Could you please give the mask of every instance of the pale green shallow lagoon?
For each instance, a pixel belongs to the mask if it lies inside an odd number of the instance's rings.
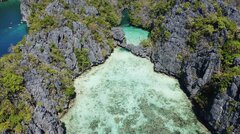
[[[66,126],[67,134],[89,134],[96,133],[103,134],[107,133],[116,134],[161,134],[178,133],[185,134],[208,133],[207,129],[197,120],[191,108],[192,106],[189,100],[180,88],[177,80],[162,74],[156,73],[153,70],[153,65],[150,61],[134,56],[129,52],[121,48],[116,48],[114,52],[106,62],[102,65],[95,67],[75,80],[75,86],[77,95],[73,107],[66,113],[62,119]],[[142,32],[135,32],[139,38],[132,38],[126,37],[129,42],[138,43],[142,40],[147,38],[147,34],[139,34]],[[125,33],[130,30],[124,29]],[[126,36],[133,34],[126,33]]]
[[[142,29],[134,27],[135,26],[122,26],[123,31],[124,31],[127,43],[127,44],[131,44],[136,45],[140,44],[141,41],[148,38],[149,32],[146,31]]]

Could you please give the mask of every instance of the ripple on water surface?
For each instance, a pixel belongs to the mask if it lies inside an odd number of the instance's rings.
[[[62,119],[63,122],[65,122],[68,134],[73,134],[80,133],[78,134],[92,133],[96,132],[101,134],[106,133],[119,134],[117,133],[123,134],[136,133],[141,134],[146,133],[150,134],[159,133],[165,134],[179,132],[183,134],[203,132],[201,133],[208,133],[202,124],[198,122],[191,109],[191,104],[188,99],[179,87],[178,82],[173,78],[153,72],[153,65],[148,60],[139,58],[124,50],[119,48],[118,47],[105,64],[99,66],[94,68],[77,79],[76,79],[75,84],[77,95],[74,105]]]

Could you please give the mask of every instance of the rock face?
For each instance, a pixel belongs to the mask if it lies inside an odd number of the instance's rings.
[[[47,30],[43,29],[41,31],[31,34],[26,37],[26,45],[20,47],[21,51],[23,54],[23,59],[21,62],[21,67],[30,67],[31,69],[24,73],[25,86],[27,90],[31,95],[33,99],[33,107],[32,105],[33,116],[31,121],[28,126],[27,133],[32,134],[41,134],[45,133],[54,134],[63,134],[64,132],[63,126],[59,119],[59,114],[58,116],[59,109],[64,110],[68,108],[69,100],[64,93],[63,89],[65,85],[62,84],[62,77],[67,77],[71,80],[80,75],[85,70],[80,70],[80,69],[76,54],[76,50],[87,50],[87,58],[91,66],[97,65],[103,63],[110,54],[111,54],[112,50],[105,39],[100,43],[99,43],[93,39],[93,34],[84,23],[72,21],[72,28],[65,26],[66,20],[62,19],[59,26],[55,28]],[[80,12],[73,7],[83,6],[87,15],[98,14],[98,12],[95,7],[87,6],[85,1],[64,0],[76,15]],[[58,1],[53,1],[48,4],[45,10],[48,15],[55,15],[59,16],[64,10],[63,4]],[[27,22],[31,11],[31,4],[41,2],[40,0],[21,0],[21,11],[23,15],[23,19]],[[123,40],[123,35],[115,35],[115,37],[119,39],[118,42]],[[48,72],[52,70],[52,69],[60,73]],[[69,73],[65,74],[64,70],[69,70]],[[63,73],[68,76],[61,76],[61,73]],[[54,53],[55,50],[58,53]],[[35,59],[35,62],[31,61]]]
[[[21,8],[22,20],[26,22],[27,22],[28,26],[29,26],[28,20],[28,16],[30,16],[31,11],[29,7],[31,6],[28,4],[33,3],[39,2],[36,0],[19,0],[21,1],[20,10]]]
[[[137,47],[124,43],[122,47],[126,48],[136,55],[150,58],[154,65],[155,71],[164,73],[179,78],[181,84],[187,94],[192,98],[198,94],[203,92],[210,81],[214,73],[220,71],[221,63],[220,55],[218,52],[218,47],[224,45],[218,42],[218,38],[226,39],[226,30],[215,32],[212,38],[204,38],[198,41],[198,44],[193,52],[190,52],[187,45],[187,40],[190,32],[187,28],[188,17],[192,17],[203,16],[202,10],[196,11],[190,8],[181,12],[182,13],[177,12],[180,7],[181,2],[177,1],[175,6],[166,14],[163,24],[172,35],[166,40],[158,39],[147,55],[144,47]],[[208,128],[214,133],[220,134],[223,133],[240,133],[240,121],[239,110],[240,112],[239,96],[240,92],[239,87],[239,77],[236,76],[226,92],[216,94],[210,98],[206,109],[197,108],[199,117],[200,117]],[[239,25],[240,21],[240,12],[233,7],[227,6],[220,0],[218,2],[223,11],[225,16],[234,21]],[[208,0],[200,0],[206,7],[208,13],[215,12],[214,6]],[[233,62],[233,66],[239,66],[239,58],[235,58]],[[212,47],[204,47],[207,42],[212,41],[213,43]],[[142,17],[141,19],[148,21],[147,17]]]
[[[234,66],[240,66],[240,58],[234,58],[233,63]]]
[[[115,27],[111,29],[113,34],[113,38],[121,43],[123,43],[125,37],[123,36],[125,36],[123,30],[122,29],[118,27]]]
[[[166,19],[164,20],[165,22],[169,21],[170,22],[166,23],[166,28],[171,32],[171,36],[168,41],[164,41],[158,40],[157,41],[155,45],[156,46],[153,50],[153,53],[151,57],[154,64],[154,67],[155,71],[162,72],[175,76],[177,76],[178,72],[181,68],[181,61],[176,58],[179,53],[184,52],[184,48],[186,47],[186,41],[188,33],[189,32],[185,29],[187,20],[187,16],[191,16],[195,15],[191,12],[189,11],[182,13],[184,14],[178,15],[174,14],[176,11],[178,7],[176,7],[172,9],[173,14],[170,13],[166,15]]]
[[[29,125],[28,132],[28,133],[33,134],[38,133],[36,134],[41,134],[47,131],[50,133],[63,133],[63,129],[60,122],[57,117],[56,106],[58,105],[57,102],[53,101],[50,97],[61,97],[60,93],[54,96],[51,95],[45,85],[50,83],[51,82],[45,83],[46,77],[44,80],[44,77],[39,74],[36,69],[33,69],[25,73],[25,81],[27,81],[26,86],[27,89],[31,94],[34,98],[34,99],[37,103],[42,102],[41,106],[38,104],[34,110],[33,118]]]
[[[118,45],[120,46],[130,51],[132,51],[130,52],[137,56],[144,58],[151,59],[149,58],[152,53],[152,49],[150,48],[146,48],[140,45],[138,46],[134,46],[136,45],[123,43]]]
[[[234,21],[239,25],[240,25],[240,21],[239,23],[240,18],[239,14],[240,14],[238,10],[237,11],[236,7],[226,6],[223,1],[219,0],[218,3],[220,4],[221,8],[223,8],[225,15],[227,16]]]
[[[73,21],[71,27],[66,26],[67,21],[60,17],[60,22],[59,26],[48,31],[42,30],[26,37],[26,45],[20,47],[24,57],[21,63],[21,67],[31,67],[24,75],[25,86],[33,98],[32,106],[33,116],[31,122],[29,123],[27,132],[31,134],[42,134],[44,133],[59,134],[65,133],[58,116],[59,107],[63,108],[63,110],[68,108],[69,101],[63,93],[62,89],[64,85],[62,84],[61,77],[60,73],[68,69],[73,73],[68,73],[72,79],[81,74],[85,70],[80,70],[75,50],[78,49],[83,49],[87,50],[87,58],[92,66],[103,63],[111,53],[111,49],[106,40],[101,43],[99,43],[93,39],[93,33],[86,25],[79,22]],[[178,11],[181,1],[177,1],[175,6],[167,13],[163,23],[167,29],[171,34],[168,40],[158,39],[153,47],[147,48],[140,46],[135,46],[125,43],[123,31],[119,28],[111,28],[113,36],[119,46],[126,48],[136,55],[150,59],[154,64],[155,71],[165,73],[179,78],[187,94],[192,97],[203,90],[203,89],[211,79],[213,73],[219,71],[221,63],[220,56],[217,51],[217,48],[222,45],[217,42],[218,36],[226,40],[226,31],[221,31],[214,33],[213,39],[205,38],[200,41],[195,51],[190,53],[187,48],[186,42],[189,35],[187,27],[186,29],[188,17],[202,16],[201,11],[195,11],[188,9],[180,13]],[[239,103],[240,99],[240,77],[234,77],[232,83],[229,87],[226,93],[219,93],[215,95],[212,102],[205,111],[201,112],[200,115],[203,119],[205,123],[213,133],[226,133],[226,131],[231,130],[231,132],[240,133],[240,121],[239,117],[240,105]],[[98,10],[94,7],[87,5],[85,0],[64,0],[68,7],[75,14],[79,14],[81,10],[77,7],[82,7],[86,15],[99,15]],[[64,4],[57,1],[53,1],[48,4],[45,10],[46,14],[51,15],[56,14],[57,16],[64,11]],[[23,16],[23,20],[28,21],[31,12],[31,4],[41,2],[41,0],[21,0],[21,9]],[[222,1],[218,1],[220,5],[224,10],[225,15],[240,24],[240,12],[234,8],[224,5]],[[150,13],[144,7],[139,14],[143,20],[143,24],[150,25]],[[207,12],[214,12],[214,8],[212,4],[206,0],[200,1],[206,5]],[[52,50],[58,50],[60,54],[57,56],[61,62],[56,62]],[[213,47],[208,48],[202,46],[210,40],[214,42]],[[239,66],[239,58],[235,58],[233,62],[233,66]],[[51,73],[52,69],[56,70],[60,74]],[[117,5],[118,0],[112,0],[113,4]],[[46,71],[42,71],[43,66],[47,68]],[[53,88],[54,86],[54,90],[48,90]]]
[[[230,86],[227,91],[227,94],[217,94],[213,102],[212,108],[211,106],[209,113],[206,117],[209,121],[209,124],[217,129],[219,133],[224,133],[226,129],[233,132],[238,133],[240,132],[240,125],[239,127],[240,121],[239,123],[240,109],[239,100],[240,100],[239,96],[240,90],[240,77],[234,77],[233,80],[232,84]],[[219,125],[220,123],[220,126],[216,126]]]
[[[181,14],[176,14],[177,5],[172,9],[170,17],[169,15],[165,20],[167,29],[171,32],[171,36],[169,40],[164,42],[157,42],[151,58],[155,65],[155,70],[171,75],[175,76],[180,78],[181,83],[185,89],[188,94],[192,97],[203,90],[205,85],[211,80],[213,73],[219,71],[221,63],[220,56],[217,51],[217,47],[206,48],[202,47],[209,39],[205,39],[201,40],[197,48],[194,53],[189,54],[184,48],[186,48],[186,40],[188,35],[188,31],[186,29],[186,16],[198,16],[202,14],[200,13],[190,11],[186,11]],[[238,133],[240,132],[239,111],[240,106],[237,99],[239,94],[239,85],[235,84],[240,82],[237,76],[229,89],[228,88],[228,93],[218,94],[214,97],[214,101],[209,104],[209,109],[208,109],[200,114],[206,124],[210,130],[214,133],[220,133],[233,132]],[[238,23],[240,22],[239,11],[229,7],[224,6],[223,8],[229,18]],[[184,62],[179,61],[178,56],[179,53],[185,55],[186,59],[184,59]],[[206,1],[202,1],[207,7],[211,13],[212,7],[213,6]],[[225,34],[220,32],[215,34],[214,37],[219,37],[225,38]],[[222,44],[217,44],[217,39],[218,38],[212,38],[211,40],[216,43],[214,46],[219,46]],[[238,65],[238,59],[235,59],[233,63],[234,65]],[[178,71],[182,70],[181,75]]]

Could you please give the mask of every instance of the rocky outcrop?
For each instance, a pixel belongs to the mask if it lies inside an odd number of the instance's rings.
[[[222,8],[225,15],[229,17],[227,18],[229,18],[234,21],[239,25],[240,25],[240,21],[239,23],[240,17],[240,11],[235,8],[237,7],[227,6],[226,5],[222,0],[218,0],[218,2],[221,7]]]
[[[32,33],[26,36],[26,43],[20,47],[23,57],[20,67],[29,68],[24,74],[25,87],[31,95],[33,99],[32,106],[31,108],[33,113],[32,119],[28,126],[27,133],[32,134],[41,134],[45,133],[54,134],[63,134],[64,132],[63,126],[59,118],[59,112],[68,109],[70,98],[67,97],[64,91],[67,85],[62,84],[67,81],[72,85],[71,81],[82,73],[84,70],[80,69],[76,52],[76,50],[87,50],[87,60],[91,63],[89,67],[103,63],[112,51],[105,37],[102,42],[95,42],[92,31],[88,29],[86,25],[80,22],[72,21],[72,27],[66,26],[67,20],[61,18],[61,13],[65,10],[63,4],[58,1],[53,1],[48,4],[45,10],[48,15],[56,15],[60,17],[59,24],[56,28],[44,29],[38,32]],[[85,6],[86,15],[99,14],[95,7],[87,6],[85,1],[81,1],[65,0],[64,2],[70,7],[74,13],[79,14],[79,10],[74,9],[77,7]],[[41,2],[40,0],[21,0],[21,10],[23,15],[23,19],[27,22],[31,11],[31,4]],[[121,39],[117,34],[115,37]]]
[[[134,46],[136,45],[123,43],[118,45],[128,50],[135,55],[140,57],[149,59],[151,58],[149,58],[152,53],[152,48],[148,47],[144,47],[140,45],[138,46]]]
[[[40,32],[32,36],[27,36],[27,43],[31,44],[33,45],[22,47],[21,49],[25,56],[25,60],[21,61],[23,66],[31,66],[29,62],[28,55],[29,53],[38,58],[39,62],[50,65],[54,62],[51,53],[51,45],[55,45],[55,46],[61,53],[64,58],[66,66],[62,67],[60,63],[50,67],[56,70],[61,70],[65,68],[74,72],[72,79],[73,79],[81,73],[78,67],[76,55],[74,52],[74,49],[79,49],[84,48],[88,50],[88,57],[90,61],[92,66],[99,64],[104,62],[106,57],[102,55],[103,48],[107,55],[109,55],[111,51],[108,45],[102,47],[97,43],[91,38],[91,34],[84,25],[77,23],[74,25],[77,32],[73,33],[68,27],[64,27],[58,28],[53,30],[48,33]],[[46,132],[54,134],[59,134],[63,133],[63,129],[61,123],[58,118],[57,107],[61,107],[67,110],[69,101],[66,97],[64,101],[64,95],[61,90],[63,88],[60,80],[59,80],[57,75],[46,73],[48,72],[37,71],[37,66],[36,69],[33,69],[25,73],[24,77],[26,82],[26,87],[29,92],[32,96],[35,101],[37,106],[34,109],[33,118],[29,125],[28,132],[31,133],[42,133]],[[50,92],[50,85],[54,85],[55,89],[54,93]],[[84,37],[85,41],[80,44],[81,41]],[[58,104],[61,102],[62,104]],[[62,100],[63,102],[59,101]]]
[[[66,26],[67,21],[59,16],[59,25],[55,28],[47,30],[44,29],[26,37],[26,45],[20,47],[23,54],[23,59],[21,62],[21,67],[32,68],[24,73],[25,86],[27,90],[33,98],[32,107],[33,116],[31,122],[29,123],[27,132],[40,134],[45,133],[58,134],[65,133],[58,116],[59,107],[63,110],[68,109],[69,99],[64,94],[62,81],[61,78],[68,77],[72,80],[77,76],[81,74],[84,70],[80,70],[75,50],[79,49],[87,50],[87,58],[90,62],[91,66],[97,65],[103,63],[110,54],[111,50],[105,39],[100,43],[94,40],[92,31],[88,29],[86,25],[80,22],[72,21],[72,27]],[[226,34],[224,30],[215,33],[214,38],[206,38],[202,39],[195,50],[192,53],[186,44],[190,31],[186,28],[189,17],[203,16],[202,11],[194,11],[189,8],[179,13],[178,10],[181,6],[181,1],[177,1],[176,5],[166,14],[163,24],[167,30],[171,33],[169,39],[158,39],[153,46],[148,48],[141,46],[136,46],[125,43],[123,31],[119,28],[112,28],[113,37],[118,45],[129,50],[134,54],[145,58],[149,58],[154,64],[154,70],[160,72],[177,77],[181,82],[186,92],[192,97],[203,90],[203,87],[210,81],[213,74],[219,70],[221,63],[219,54],[216,49],[222,45],[217,40],[218,37],[225,38]],[[224,133],[229,130],[236,133],[240,133],[239,113],[240,109],[239,102],[239,77],[234,77],[232,83],[226,93],[220,93],[216,94],[208,108],[202,114],[203,119],[214,133]],[[84,11],[85,15],[98,15],[99,13],[96,8],[86,4],[85,0],[65,0],[63,1],[74,14],[80,14],[80,6]],[[64,10],[64,4],[57,1],[53,1],[48,4],[45,10],[47,15],[53,15],[62,16],[60,15]],[[21,0],[21,11],[23,15],[23,20],[27,21],[31,13],[31,4],[41,2],[41,0]],[[238,23],[240,22],[239,11],[231,7],[225,5],[220,1],[218,1],[223,9],[226,16]],[[148,8],[142,8],[139,15],[145,25],[152,26],[152,22]],[[215,12],[214,7],[211,3],[206,0],[200,1],[205,5],[208,12]],[[210,40],[214,43],[212,47],[200,47]],[[239,66],[239,60],[237,57],[233,62],[233,66]],[[70,70],[69,76],[60,75],[66,70]],[[58,51],[60,55],[53,55],[53,50]],[[117,5],[118,0],[113,0],[113,4]],[[55,61],[56,56],[61,62]],[[54,70],[59,73],[50,72]]]
[[[220,70],[221,63],[220,56],[217,50],[217,47],[223,45],[216,40],[220,37],[226,39],[226,31],[220,31],[213,36],[213,38],[207,38],[200,40],[195,51],[190,53],[190,52],[186,45],[189,34],[189,32],[186,27],[187,21],[189,17],[201,16],[203,14],[199,11],[195,12],[196,11],[190,10],[182,11],[182,13],[175,13],[179,7],[175,5],[165,18],[164,22],[163,22],[167,29],[171,34],[170,38],[166,41],[159,40],[154,47],[153,52],[151,56],[154,66],[155,70],[161,72],[180,78],[181,83],[185,89],[186,93],[192,97],[203,90],[205,86],[209,83],[214,73]],[[199,112],[199,114],[204,121],[206,125],[213,133],[223,133],[230,132],[240,133],[239,126],[240,128],[239,117],[239,100],[235,99],[234,95],[239,94],[239,87],[233,83],[238,83],[237,76],[233,82],[227,93],[220,93],[212,97],[215,97],[213,102],[209,102],[208,104],[210,108],[205,109],[205,112]],[[220,4],[226,13],[225,15],[234,21],[238,23],[240,22],[239,13],[236,9],[222,5],[221,1]],[[205,0],[202,0],[202,3],[204,3],[208,12],[215,12],[212,4]],[[206,43],[210,41],[215,43],[212,47],[204,47]],[[236,58],[233,63],[234,65],[238,65],[238,61]],[[178,55],[179,53],[181,56],[180,58]],[[199,108],[198,111],[202,111]]]
[[[30,6],[29,4],[32,3],[36,3],[39,1],[37,0],[20,0],[21,2],[21,3],[20,7],[22,16],[22,20],[26,22],[28,25],[29,27],[28,17],[29,17],[31,13]]]
[[[211,125],[212,126],[217,130],[217,133],[225,133],[226,131],[229,132],[236,133],[236,134],[240,132],[240,125],[239,127],[240,121],[240,106],[239,102],[240,98],[239,94],[240,92],[240,77],[235,77],[234,76],[233,81],[229,88],[228,87],[227,93],[221,94],[222,93],[217,94],[210,109],[208,114],[206,116],[207,119]]]
[[[123,43],[125,38],[125,35],[123,31],[120,27],[115,27],[111,29],[113,34],[113,37],[116,41],[120,41],[118,42]]]
[[[215,70],[217,70],[220,65],[220,58],[216,51],[212,50],[204,50],[192,55],[192,56],[189,60],[184,63],[183,70],[181,77],[182,80],[183,78],[184,86],[186,87],[187,91],[191,96],[195,96],[202,87],[208,82],[209,82]]]
[[[240,57],[236,57],[238,58],[234,58],[233,62],[233,66],[240,66]]]
[[[28,134],[42,134],[48,132],[50,134],[63,134],[64,132],[63,126],[62,125],[57,116],[46,110],[45,107],[41,106],[37,106],[35,109],[32,121],[30,123],[28,129]]]
[[[142,46],[135,46],[128,44],[122,44],[124,48],[128,49],[134,54],[143,57],[149,57],[154,64],[154,71],[160,72],[177,77],[186,93],[192,98],[206,90],[205,88],[211,80],[214,73],[220,72],[221,67],[221,60],[218,48],[224,44],[218,40],[220,38],[225,42],[227,32],[223,30],[215,32],[212,37],[205,37],[198,41],[196,48],[197,49],[191,50],[187,44],[188,36],[189,38],[191,31],[186,27],[190,18],[204,16],[203,10],[195,10],[190,7],[184,10],[180,10],[182,5],[180,1],[177,1],[175,6],[170,10],[168,11],[162,24],[171,34],[168,39],[158,38],[150,51],[146,52]],[[232,83],[226,92],[214,94],[208,100],[206,110],[199,107],[197,109],[198,116],[202,119],[206,126],[214,133],[220,134],[221,133],[240,133],[239,111],[239,77],[234,77]],[[218,3],[223,10],[225,16],[239,24],[240,20],[239,16],[239,11],[235,8],[226,5],[221,1],[219,0]],[[213,4],[209,1],[205,0],[201,0],[201,2],[206,8],[206,13],[212,13],[216,12]],[[239,66],[239,58],[235,58],[233,61],[233,66]],[[213,42],[213,46],[207,46],[207,42]],[[142,20],[149,17],[142,17]]]
[[[154,64],[154,70],[160,72],[175,76],[179,76],[179,72],[181,69],[182,60],[177,59],[177,55],[182,53],[187,54],[187,51],[185,51],[186,45],[186,41],[188,34],[188,32],[185,27],[186,27],[187,19],[188,16],[194,16],[194,13],[189,10],[182,13],[183,14],[177,15],[176,12],[177,8],[178,10],[178,6],[175,6],[172,10],[172,11],[167,14],[164,21],[164,24],[166,24],[166,27],[171,34],[170,38],[166,41],[158,40],[155,44],[151,58]]]

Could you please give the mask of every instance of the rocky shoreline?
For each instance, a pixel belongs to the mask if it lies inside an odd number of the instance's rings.
[[[212,133],[240,133],[240,94],[240,76],[234,77],[230,85],[224,93],[209,93],[213,96],[207,96],[207,106],[203,108],[195,97],[208,95],[209,84],[214,73],[220,71],[221,63],[220,55],[218,51],[218,47],[224,45],[218,42],[219,37],[226,41],[226,30],[218,31],[214,33],[213,38],[205,38],[201,39],[195,51],[191,52],[187,45],[187,38],[190,34],[190,30],[186,28],[189,17],[204,16],[203,11],[199,10],[195,11],[192,7],[180,12],[179,8],[183,8],[180,0],[172,8],[167,11],[162,23],[170,34],[169,39],[157,38],[153,46],[148,47],[140,46],[134,46],[130,44],[126,44],[121,28],[109,26],[111,27],[104,33],[105,26],[98,27],[91,23],[83,23],[76,20],[83,18],[89,21],[93,15],[99,16],[100,10],[84,1],[64,0],[63,2],[57,1],[46,3],[40,0],[21,0],[21,11],[23,16],[23,20],[27,22],[28,26],[35,27],[23,41],[16,47],[22,55],[20,63],[20,68],[28,68],[24,75],[24,85],[31,97],[30,108],[33,114],[30,122],[22,125],[27,126],[26,133],[33,134],[51,133],[52,134],[61,134],[65,133],[64,126],[59,119],[59,114],[68,109],[70,101],[75,97],[72,93],[73,80],[80,75],[86,70],[92,67],[103,63],[113,51],[113,47],[120,46],[127,49],[136,55],[150,60],[154,65],[154,70],[177,78],[180,82],[182,88],[192,101],[194,105],[194,111]],[[218,0],[218,3],[224,11],[224,15],[240,25],[240,12],[235,8],[226,5],[220,0]],[[40,14],[39,18],[49,18],[43,22],[48,24],[39,28],[35,25],[39,21],[31,22],[34,19],[33,12]],[[149,25],[151,20],[149,8],[144,7],[144,15],[141,19],[144,24]],[[215,12],[213,4],[206,0],[200,0],[206,7],[207,12]],[[213,42],[213,47],[203,47],[209,41]],[[239,58],[234,59],[234,66],[239,66]],[[118,3],[118,0],[112,0],[115,7]],[[119,14],[123,8],[115,8]],[[11,130],[6,130],[2,133],[11,133]],[[135,11],[132,5],[130,12]],[[136,16],[142,15],[142,10]],[[78,14],[85,14],[79,18]],[[57,20],[57,24],[51,22]]]
[[[214,93],[211,100],[206,108],[207,109],[203,109],[196,100],[196,95],[200,94],[204,91],[211,80],[212,75],[219,70],[221,65],[220,56],[216,48],[198,48],[195,53],[189,53],[183,48],[186,48],[186,42],[189,31],[186,28],[187,20],[187,16],[196,16],[197,14],[190,10],[183,12],[180,14],[176,12],[180,5],[175,5],[169,13],[164,21],[167,30],[171,32],[170,38],[166,41],[162,41],[160,40],[156,42],[155,46],[148,48],[141,46],[136,46],[129,44],[123,44],[119,46],[127,49],[137,56],[149,59],[150,61],[154,63],[154,70],[158,72],[173,76],[178,79],[184,92],[188,95],[193,104],[193,109],[196,114],[201,122],[203,122],[212,133],[229,133],[230,130],[232,134],[233,133],[240,133],[240,128],[239,115],[240,107],[239,103],[232,104],[232,102],[239,102],[240,98],[239,91],[240,93],[240,83],[239,76],[233,77],[233,81],[228,88],[225,93]],[[234,8],[230,7],[224,5],[223,2],[219,1],[219,5],[225,10],[227,17],[234,21],[239,25],[240,19],[240,12]],[[188,53],[188,59],[185,59],[183,63],[181,60],[183,60],[177,56],[180,53]],[[202,1],[208,6],[210,6],[206,8],[211,10],[211,4],[206,1]],[[222,35],[217,33],[215,36],[215,40]],[[201,43],[205,42],[203,39]],[[197,74],[201,72],[201,75]],[[232,108],[233,110],[229,110]]]
[[[49,64],[51,69],[52,68],[55,70],[61,71],[66,69],[71,70],[69,76],[70,80],[72,81],[83,72],[93,66],[104,63],[104,62],[111,53],[112,51],[108,45],[101,44],[96,42],[92,37],[92,33],[84,24],[77,22],[73,22],[73,30],[65,26],[61,26],[46,32],[42,30],[38,32],[33,35],[28,35],[26,38],[26,43],[33,45],[29,46],[24,46],[20,48],[23,53],[24,58],[21,62],[23,66],[32,66],[29,61],[28,54],[30,53],[34,56],[38,57],[39,63]],[[67,100],[57,100],[64,96],[61,91],[64,86],[59,78],[59,74],[50,74],[47,72],[38,71],[34,66],[32,69],[25,73],[24,78],[26,82],[26,87],[36,103],[41,102],[43,103],[32,108],[34,109],[33,114],[32,121],[29,123],[27,133],[32,134],[39,134],[47,132],[50,133],[62,134],[64,131],[62,123],[60,122],[59,115],[57,111],[57,107],[62,107],[65,112],[69,107],[70,99],[64,98]],[[90,64],[86,69],[80,70],[79,69],[78,59],[76,57],[75,49],[84,49],[88,50],[88,56]],[[51,58],[51,44],[54,44],[56,48],[61,54],[65,58],[63,59],[66,63],[66,66],[62,66],[58,64],[52,65],[54,59]],[[21,9],[23,16],[23,20],[27,21],[27,24],[30,25],[28,21],[31,13],[30,7],[32,1],[25,0],[21,0]],[[53,2],[48,5],[46,9],[48,14],[51,14],[56,11],[61,12],[64,10],[61,4],[57,2]],[[56,88],[58,93],[53,94],[49,92],[48,85],[53,83]],[[69,6],[72,6],[76,4],[83,6],[87,3],[68,1]],[[89,6],[87,10],[91,12],[97,9]],[[59,105],[59,101],[63,101],[64,103]],[[52,79],[54,81],[48,81]],[[52,77],[49,79],[50,75]]]
[[[207,84],[210,80],[213,72],[217,70],[220,65],[220,60],[218,55],[214,49],[206,50],[200,48],[199,50],[190,56],[188,57],[192,57],[183,63],[178,59],[176,55],[181,52],[183,53],[186,46],[186,39],[188,35],[188,31],[185,29],[187,21],[186,16],[195,16],[196,13],[190,10],[188,10],[181,14],[177,14],[178,4],[169,12],[171,12],[164,22],[166,22],[167,29],[171,32],[171,38],[167,41],[157,41],[156,45],[151,48],[146,48],[142,46],[135,46],[124,43],[124,36],[119,28],[113,28],[112,30],[114,39],[118,42],[118,45],[125,48],[129,50],[134,54],[141,57],[150,59],[154,64],[154,71],[164,73],[173,76],[179,79],[180,83],[185,91],[190,97],[190,99],[200,90],[201,92],[203,86]],[[235,79],[235,84],[233,83],[226,93],[222,94],[217,94],[214,99],[213,103],[208,110],[200,112],[203,109],[199,109],[198,103],[194,104],[195,108],[195,112],[198,111],[198,117],[200,117],[206,126],[214,133],[223,133],[226,128],[230,126],[229,122],[235,122],[236,126],[235,131],[236,133],[240,131],[238,120],[239,110],[236,110],[236,112],[230,114],[228,111],[229,107],[229,101],[235,98],[238,100],[236,94],[239,90],[239,80],[237,76]],[[234,21],[240,23],[239,12],[233,8],[224,6],[221,2],[219,2],[222,7],[226,10],[227,16]],[[195,74],[189,73],[196,69],[194,69],[197,64],[199,66],[197,70],[198,70],[204,74],[203,77],[196,76],[197,71]],[[26,6],[21,6],[24,16],[28,16],[29,12],[26,12]],[[198,83],[198,87],[192,88],[196,83]],[[225,117],[232,114],[232,118]],[[103,63],[104,60],[102,59],[99,63]],[[207,4],[210,4],[206,1],[203,1]],[[27,17],[24,17],[24,20],[27,20]],[[181,75],[181,69],[184,72]],[[192,77],[200,77],[198,79]],[[225,106],[225,110],[221,109]],[[215,124],[218,120],[219,124]],[[89,50],[94,49],[92,48],[88,48]],[[196,101],[193,99],[191,100],[194,102]],[[175,27],[177,24],[178,28]],[[75,67],[71,67],[72,69]],[[239,107],[239,105],[235,107]]]

